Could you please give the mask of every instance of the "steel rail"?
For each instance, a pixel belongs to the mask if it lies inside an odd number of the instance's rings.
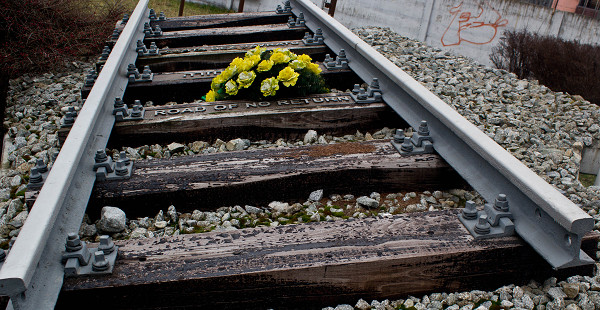
[[[500,192],[506,194],[509,200],[510,210],[513,214],[516,232],[556,269],[593,263],[593,260],[580,249],[581,241],[584,234],[593,228],[594,220],[587,214],[491,139],[439,98],[334,19],[308,0],[291,0],[292,10],[296,17],[301,11],[305,18],[307,27],[314,32],[318,27],[323,30],[326,45],[337,53],[340,49],[344,49],[349,59],[349,67],[368,83],[373,78],[378,78],[383,94],[383,99],[392,109],[412,126],[416,129],[422,120],[427,120],[433,140],[435,150],[476,190],[488,201],[492,202]]]
[[[100,73],[63,146],[16,241],[10,251],[0,272],[0,294],[10,296],[9,309],[53,309],[62,285],[64,274],[64,267],[60,261],[65,248],[65,242],[68,232],[78,232],[95,179],[93,168],[95,150],[104,149],[115,121],[112,110],[115,97],[122,97],[127,84],[127,64],[135,62],[137,55],[134,43],[139,39],[143,39],[143,23],[149,21],[147,5],[149,0],[140,0],[114,47],[103,69]]]

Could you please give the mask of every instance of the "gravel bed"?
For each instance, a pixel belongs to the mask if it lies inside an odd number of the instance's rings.
[[[598,211],[600,187],[584,187],[577,179],[583,147],[596,147],[600,137],[599,108],[577,96],[552,91],[534,81],[520,80],[513,74],[479,65],[468,59],[429,47],[417,41],[402,37],[385,28],[370,27],[354,29],[357,34],[450,105],[498,143],[596,219],[596,228],[600,227]],[[178,213],[174,206],[165,206],[165,210],[153,217],[126,220],[126,214],[116,208],[106,208],[100,221],[91,224],[85,218],[80,233],[88,239],[95,239],[99,229],[122,238],[135,238],[215,230],[227,230],[245,227],[328,220],[460,207],[464,200],[473,199],[483,202],[477,193],[459,190],[412,193],[373,193],[367,197],[354,197],[348,193],[331,194],[321,197],[316,188],[314,193],[303,203],[273,202],[266,206],[226,206],[211,212]],[[0,245],[4,246],[17,235],[28,214],[23,198],[30,168],[38,157],[50,164],[58,150],[56,130],[60,127],[60,119],[68,106],[81,107],[80,91],[85,73],[93,66],[87,63],[73,62],[69,73],[24,76],[10,81],[4,125],[8,128],[0,177]],[[490,292],[479,291],[439,293],[393,301],[358,301],[352,305],[339,305],[332,309],[488,309],[492,308],[553,309],[600,309],[600,276],[590,277],[575,276],[561,282],[551,277],[542,284],[534,282],[521,286],[509,285]],[[185,144],[156,145],[122,149],[135,159],[166,157],[246,149],[368,140],[372,138],[389,138],[394,130],[385,128],[373,134],[359,133],[342,137],[334,137],[308,132],[309,140],[251,141],[240,139],[210,143],[201,141]]]

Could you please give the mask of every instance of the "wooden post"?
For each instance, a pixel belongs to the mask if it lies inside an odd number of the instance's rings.
[[[179,8],[179,12],[178,16],[181,16],[179,17],[183,16],[184,7],[185,3],[185,0],[181,0],[180,3]]]
[[[327,4],[329,9],[328,14],[333,17],[335,12],[337,1],[338,0],[331,0],[331,2]]]
[[[238,12],[242,13],[240,12],[244,12],[243,11],[245,0],[241,0],[239,1]]]

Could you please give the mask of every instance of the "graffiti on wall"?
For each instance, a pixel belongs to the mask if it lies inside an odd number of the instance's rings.
[[[498,32],[498,28],[508,25],[508,20],[503,18],[499,12],[482,1],[474,12],[462,9],[463,2],[461,1],[458,5],[451,8],[449,12],[452,16],[452,20],[442,35],[441,42],[443,46],[454,46],[459,45],[464,42],[479,45],[487,44],[493,41]],[[488,12],[492,12],[493,18],[485,17],[489,16]]]

